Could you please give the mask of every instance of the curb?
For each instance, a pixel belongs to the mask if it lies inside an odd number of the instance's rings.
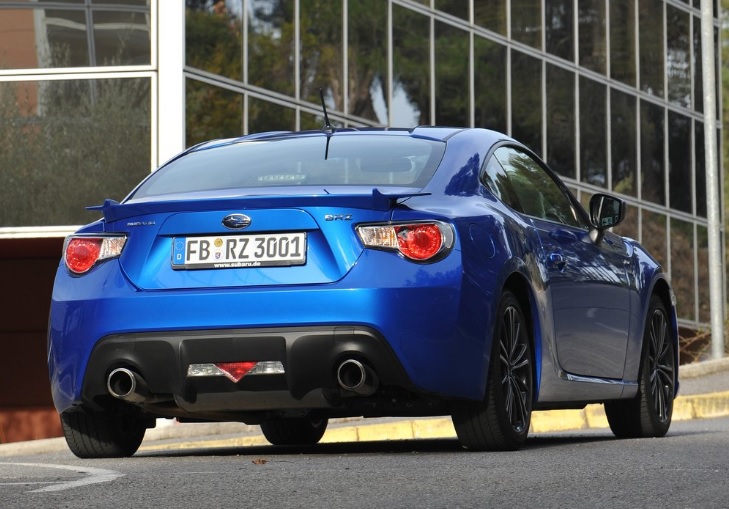
[[[388,423],[340,427],[328,429],[320,443],[364,442],[371,441],[457,438],[450,418],[407,420]],[[592,404],[581,410],[561,410],[537,411],[532,416],[530,433],[543,433],[605,428],[609,427],[602,404]],[[676,398],[674,405],[673,421],[681,421],[729,416],[729,391],[707,395],[685,396]],[[140,446],[140,452],[203,448],[259,446],[270,445],[262,435],[224,439],[191,441],[183,443],[148,445]]]

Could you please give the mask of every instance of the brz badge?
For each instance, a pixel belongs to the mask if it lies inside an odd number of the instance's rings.
[[[222,223],[226,228],[231,229],[242,229],[248,227],[251,223],[251,218],[243,214],[238,213],[236,214],[231,214],[222,219]]]
[[[324,216],[325,221],[351,221],[352,219],[352,214],[328,214]]]

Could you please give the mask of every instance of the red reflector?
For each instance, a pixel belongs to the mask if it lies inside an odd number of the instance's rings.
[[[71,271],[78,274],[86,272],[95,264],[99,257],[101,250],[102,238],[74,238],[68,243],[65,254],[65,260],[66,264]]]
[[[215,363],[215,366],[225,373],[226,377],[235,383],[239,381],[250,371],[256,366],[257,362],[227,362]]]
[[[433,224],[414,224],[412,225],[395,226],[399,248],[403,255],[414,260],[426,260],[434,256],[440,251],[443,241],[443,237],[441,232],[437,225]]]

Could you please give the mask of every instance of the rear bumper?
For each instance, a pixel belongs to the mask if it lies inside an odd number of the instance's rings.
[[[88,405],[108,397],[106,382],[109,372],[118,367],[130,368],[143,378],[150,392],[150,399],[174,401],[177,407],[192,414],[210,412],[280,410],[329,406],[321,390],[337,393],[336,368],[344,359],[357,358],[365,362],[376,372],[381,384],[408,388],[411,384],[403,368],[385,340],[370,328],[338,326],[314,328],[237,329],[113,335],[100,340],[91,354],[83,384],[82,399]],[[196,364],[238,361],[279,361],[284,365],[285,375],[248,375],[236,383],[224,377],[187,377],[188,365]]]

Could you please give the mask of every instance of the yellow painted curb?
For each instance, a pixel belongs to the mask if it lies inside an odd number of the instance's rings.
[[[326,432],[320,443],[337,443],[392,440],[455,438],[456,434],[451,419],[447,417],[439,418],[396,421],[388,423],[368,424],[330,428]],[[561,410],[537,411],[533,413],[530,432],[539,433],[609,427],[602,404],[592,404],[581,410]],[[705,395],[679,396],[674,403],[673,420],[678,421],[729,416],[729,391]],[[142,445],[140,452],[147,452],[184,449],[262,446],[270,445],[263,436],[249,436],[237,438],[204,440],[176,443]]]

